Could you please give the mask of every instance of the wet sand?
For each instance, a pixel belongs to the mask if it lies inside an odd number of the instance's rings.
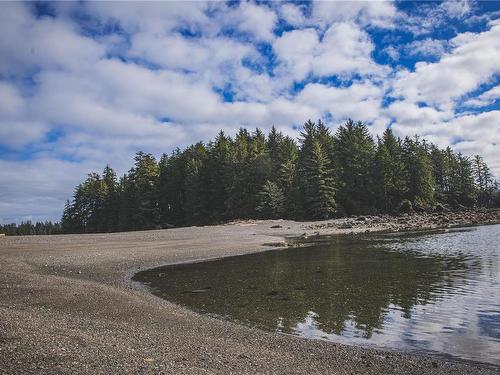
[[[288,221],[255,221],[208,227],[196,227],[151,231],[107,234],[6,237],[0,239],[0,374],[50,373],[65,374],[153,373],[198,374],[241,373],[410,374],[483,374],[500,373],[491,366],[413,354],[381,351],[312,340],[286,335],[270,333],[201,315],[153,296],[141,286],[129,280],[136,271],[170,263],[198,261],[253,252],[270,250],[289,245],[285,238],[384,230],[392,231],[477,223],[491,223],[500,221],[500,211],[481,211],[477,212],[415,215],[404,217],[368,217],[333,220],[325,222],[303,223]]]

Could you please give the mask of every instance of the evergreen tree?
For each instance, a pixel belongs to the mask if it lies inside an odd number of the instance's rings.
[[[46,235],[59,234],[64,233],[60,223],[54,223],[50,221],[32,223],[29,219],[28,221],[24,221],[19,224],[13,223],[8,224],[0,225],[0,233],[10,236],[23,235]]]
[[[362,122],[355,122],[348,120],[345,124],[338,129],[335,135],[335,159],[337,163],[339,189],[338,194],[338,199],[342,204],[343,209],[346,214],[357,214],[371,212],[374,208],[374,174],[375,144],[366,127]]]
[[[162,227],[219,223],[234,218],[263,218],[324,219],[340,214],[358,214],[372,211],[393,212],[403,201],[423,209],[431,208],[437,202],[458,206],[489,206],[500,205],[500,194],[487,165],[480,156],[470,159],[448,148],[444,150],[419,138],[405,138],[403,142],[388,129],[378,141],[376,146],[365,125],[348,120],[332,137],[327,126],[321,121],[315,123],[309,120],[303,125],[298,144],[272,127],[268,137],[257,128],[252,134],[241,128],[234,140],[220,132],[213,142],[206,145],[200,142],[183,150],[177,149],[170,155],[163,154],[158,164],[152,155],[141,152],[136,154],[133,167],[117,182],[116,173],[107,165],[102,174],[92,173],[74,189],[72,200],[66,203],[60,224],[47,222],[12,224],[3,225],[0,230],[14,234],[79,233],[147,229]]]
[[[120,201],[119,192],[119,187],[115,171],[108,165],[103,170],[102,178],[105,193],[103,205],[104,210],[102,227],[104,231],[110,232],[118,230]]]
[[[473,161],[473,170],[474,180],[476,188],[477,194],[477,203],[482,206],[490,207],[493,203],[495,190],[495,186],[494,182],[493,177],[488,166],[484,161],[482,157],[478,155],[475,155]]]
[[[460,153],[456,155],[452,154],[450,156],[451,162],[450,189],[449,198],[452,205],[472,206],[474,204],[476,196],[476,189],[474,183],[473,169],[471,161]]]
[[[160,164],[161,168],[159,178],[159,200],[161,203],[160,211],[161,223],[163,227],[174,226],[184,226],[185,214],[184,208],[185,204],[185,190],[186,168],[186,154],[177,149],[168,157],[164,155]]]
[[[300,175],[298,172],[298,151],[296,143],[289,137],[285,137],[280,147],[280,163],[278,171],[274,173],[277,177],[276,183],[283,193],[285,197],[284,210],[284,217],[292,219],[299,219],[303,217],[303,210],[301,202],[302,202],[300,192]]]
[[[210,222],[221,222],[225,220],[229,217],[226,207],[226,204],[233,179],[233,166],[235,158],[232,140],[223,133],[225,132],[220,131],[214,142],[209,145],[206,166],[206,179],[208,194],[207,210],[210,216]]]
[[[267,180],[264,184],[261,190],[258,195],[258,199],[259,203],[257,207],[257,210],[263,218],[272,218],[274,219],[282,217],[284,208],[285,198],[282,191],[277,184],[271,181]]]
[[[185,223],[188,225],[199,225],[208,223],[208,216],[205,208],[205,204],[208,200],[206,187],[203,177],[203,170],[207,152],[204,144],[200,142],[186,150],[186,160],[185,197],[184,209],[185,215]]]
[[[131,218],[126,220],[128,226],[132,225],[134,229],[152,229],[157,227],[160,222],[160,212],[158,202],[158,189],[159,167],[153,155],[141,152],[138,152],[134,158],[135,164],[124,180],[124,197],[128,203],[124,213]]]
[[[443,150],[439,149],[437,146],[433,145],[431,147],[430,156],[431,160],[434,179],[435,191],[435,197],[437,201],[444,202],[448,202],[448,198],[450,193],[450,186],[451,164],[453,157],[451,149]]]
[[[405,183],[408,188],[407,193],[407,199],[413,202],[415,207],[419,207],[423,209],[432,207],[434,203],[434,179],[430,157],[425,146],[417,138],[413,140],[406,136],[402,146],[403,158],[405,165]]]
[[[319,140],[314,140],[311,146],[311,149],[304,162],[304,167],[305,187],[304,196],[306,204],[306,211],[309,217],[316,219],[326,219],[332,217],[336,211],[335,192],[333,174],[329,167],[330,163],[323,149]]]
[[[270,178],[271,172],[271,161],[268,153],[264,134],[258,129],[251,135],[244,129],[240,129],[234,141],[235,160],[232,166],[232,180],[228,192],[228,196],[226,202],[227,211],[230,218],[251,218],[257,216],[256,208],[258,199],[258,194],[265,181]]]
[[[396,209],[404,198],[407,190],[407,186],[405,186],[405,166],[403,161],[401,141],[395,137],[391,129],[389,128],[385,130],[381,140],[379,140],[376,155],[376,161],[375,176],[377,191],[377,205],[383,212],[390,212]]]

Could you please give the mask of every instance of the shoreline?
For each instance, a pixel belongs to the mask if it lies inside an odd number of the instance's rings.
[[[236,222],[217,226],[180,228],[153,231],[82,235],[5,237],[0,242],[0,259],[5,268],[0,277],[0,373],[105,373],[112,372],[135,373],[305,373],[404,373],[415,374],[430,373],[448,374],[474,373],[483,374],[500,373],[497,366],[489,364],[412,352],[399,352],[313,340],[267,332],[198,314],[149,293],[146,287],[139,288],[130,278],[139,271],[174,263],[192,263],[288,247],[287,239],[292,237],[310,239],[317,236],[372,232],[436,229],[454,225],[500,223],[500,210],[480,210],[435,214],[419,214],[401,217],[369,216],[303,223],[281,220]]]

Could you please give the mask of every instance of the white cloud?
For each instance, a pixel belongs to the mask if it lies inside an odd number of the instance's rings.
[[[500,72],[500,25],[494,25],[487,31],[475,34],[471,33],[460,34],[451,40],[451,44],[454,48],[451,52],[447,53],[436,63],[417,63],[414,72],[404,71],[400,72],[394,85],[394,95],[403,97],[413,102],[423,102],[441,109],[453,107],[454,101],[488,81],[496,74]]]
[[[45,133],[50,129],[47,124],[30,118],[28,113],[29,109],[24,98],[18,88],[8,83],[0,82],[0,146],[17,149],[32,143],[42,141],[45,137]]]
[[[297,97],[296,102],[306,104],[313,108],[318,108],[322,115],[329,113],[333,116],[334,122],[338,123],[349,118],[371,122],[378,118],[380,114],[381,102],[384,94],[383,89],[369,82],[357,83],[345,88],[331,87],[321,84],[313,83],[306,86]],[[362,113],[362,118],[359,117]]]
[[[277,69],[280,75],[285,76],[289,74],[297,81],[303,80],[310,73],[317,76],[339,75],[348,78],[356,74],[364,75],[375,74],[380,75],[386,72],[385,68],[375,63],[371,56],[374,46],[368,34],[352,23],[339,22],[331,25],[320,40],[315,29],[311,28],[286,32],[274,42],[273,47],[282,64]]]
[[[105,53],[105,47],[88,38],[82,36],[77,33],[74,26],[64,21],[46,17],[33,22],[32,17],[23,3],[14,3],[8,6],[3,4],[0,14],[0,24],[9,26],[3,27],[0,37],[0,71],[4,74],[17,74],[42,68],[53,68],[78,69],[98,61]]]
[[[215,5],[210,3],[198,1],[184,2],[155,2],[151,3],[143,2],[130,2],[124,3],[102,2],[88,2],[83,4],[83,6],[90,16],[95,17],[103,24],[110,23],[117,23],[127,32],[132,34],[138,32],[161,33],[166,33],[178,28],[184,27],[194,32],[199,31],[203,32],[205,35],[217,33],[219,28],[206,14],[206,10]],[[80,4],[70,4],[71,7],[75,6],[80,8]]]
[[[25,103],[23,98],[17,87],[11,84],[4,82],[0,82],[0,115],[2,119],[11,118],[19,116],[25,109]]]
[[[273,45],[274,51],[282,62],[282,66],[278,69],[282,70],[283,74],[291,74],[294,80],[299,81],[303,80],[312,70],[313,62],[315,55],[315,51],[319,44],[319,39],[315,30],[311,28],[310,29],[296,30],[284,33],[281,37],[277,39]]]
[[[88,163],[78,164],[63,161],[56,159],[43,159],[24,161],[12,161],[0,160],[0,189],[2,196],[0,202],[1,222],[19,221],[28,219],[41,220],[60,217],[66,199],[69,199],[76,181],[82,181],[88,172],[96,168],[101,169],[101,165]]]
[[[285,21],[291,25],[296,26],[301,26],[307,23],[306,18],[303,11],[301,7],[294,4],[288,3],[284,3],[279,7],[279,11],[280,15]]]
[[[385,54],[387,54],[393,61],[397,61],[400,57],[400,53],[396,47],[391,45],[384,49]]]
[[[483,107],[492,104],[497,100],[500,99],[500,86],[495,86],[489,90],[485,92],[484,92],[476,98],[472,98],[466,101],[465,104],[466,105],[474,107]]]
[[[439,28],[447,28],[451,26],[450,21],[462,20],[469,16],[473,8],[470,0],[447,0],[439,3],[420,3],[416,9],[415,13],[410,15],[402,12],[398,14],[398,22],[402,28],[404,28],[416,35],[422,35],[430,33]]]
[[[449,17],[454,18],[460,19],[465,17],[471,12],[472,8],[470,1],[466,0],[448,0],[441,3],[440,7]]]
[[[355,21],[361,25],[366,26],[371,26],[389,28],[393,26],[394,19],[397,15],[397,11],[393,3],[389,1],[358,1],[354,2],[350,1],[317,1],[313,3],[312,17],[315,21],[327,26],[335,22]]]
[[[332,75],[337,74],[350,75],[354,73],[362,74],[381,73],[382,67],[378,66],[371,58],[374,47],[368,34],[352,23],[343,23],[334,23],[325,33],[322,41],[318,48],[316,56],[313,62],[313,71],[320,75]]]
[[[405,49],[406,53],[412,56],[435,57],[440,57],[445,53],[448,42],[445,40],[438,40],[429,38],[425,38],[427,39],[416,40],[408,44]]]
[[[235,27],[241,31],[253,35],[257,40],[270,41],[274,39],[274,35],[273,31],[277,21],[277,16],[275,12],[264,4],[260,6],[248,1],[242,1],[237,8],[225,12],[221,15],[223,24],[229,25]]]

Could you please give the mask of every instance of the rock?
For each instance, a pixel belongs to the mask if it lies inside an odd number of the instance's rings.
[[[436,203],[435,209],[434,207],[435,212],[444,212],[449,210],[443,205],[444,204],[439,203],[437,205]]]
[[[353,228],[353,227],[352,223],[348,222],[344,222],[346,223],[342,223],[338,225],[338,228],[341,229],[348,229]]]
[[[422,213],[426,212],[426,208],[421,205],[417,204],[416,204],[414,205],[413,206],[413,210],[418,213]]]
[[[278,228],[282,228],[282,226],[280,225],[274,225],[269,228],[273,229]]]
[[[367,218],[363,216],[360,216],[358,217],[354,220],[359,221],[363,221],[363,222],[367,220]]]

